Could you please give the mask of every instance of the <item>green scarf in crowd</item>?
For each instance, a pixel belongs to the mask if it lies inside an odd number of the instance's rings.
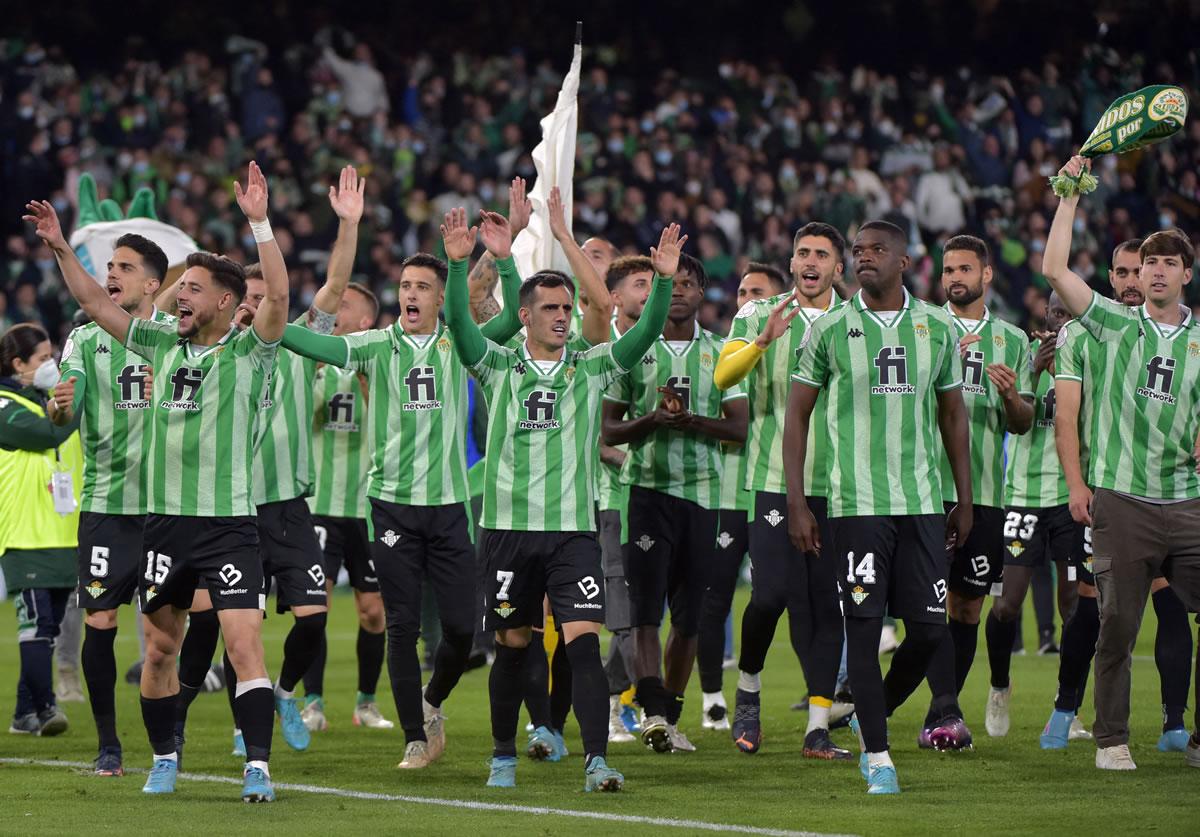
[[[1078,153],[1086,158],[1094,158],[1107,153],[1126,153],[1163,141],[1178,132],[1184,125],[1188,108],[1188,99],[1182,88],[1166,85],[1152,85],[1118,98],[1107,108]],[[1050,183],[1056,195],[1068,198],[1076,193],[1085,194],[1094,190],[1099,183],[1090,171],[1084,170],[1078,178],[1062,175],[1051,176]]]

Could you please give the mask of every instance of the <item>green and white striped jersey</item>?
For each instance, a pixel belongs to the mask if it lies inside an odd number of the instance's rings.
[[[207,517],[255,515],[251,494],[258,412],[268,374],[273,367],[278,343],[264,343],[252,327],[240,332],[234,327],[215,345],[199,347],[180,337],[174,324],[134,318],[125,340],[126,347],[149,360],[154,371],[151,413],[152,434],[147,454],[147,512],[166,515]]]
[[[1055,398],[1054,377],[1047,371],[1042,371],[1034,383],[1034,418],[1032,427],[1026,434],[1009,436],[1005,500],[1007,506],[1046,509],[1068,502],[1069,494],[1055,444]],[[1031,378],[1033,361],[1041,344],[1039,340],[1031,343],[1028,360]]]
[[[527,531],[596,531],[594,516],[601,418],[599,409],[603,392],[624,372],[613,356],[611,342],[581,352],[566,348],[560,361],[532,361],[524,344],[515,351],[488,341],[486,353],[471,369],[487,399],[489,411],[486,466],[481,527],[492,529]]]
[[[398,322],[385,329],[373,329],[344,337],[349,351],[346,367],[366,375],[369,384],[368,405],[373,451],[366,495],[400,505],[437,506],[466,502],[469,498],[465,442],[468,429],[467,372],[454,354],[451,331],[439,320],[434,335],[408,335]]]
[[[261,404],[254,484],[254,499],[256,505],[309,496],[312,486],[312,455],[313,378],[316,371],[316,361],[282,348],[277,352],[275,365],[270,374],[267,393]],[[309,315],[305,314],[293,322],[297,325],[306,325]]]
[[[979,335],[980,340],[968,346],[962,358],[962,391],[969,422],[972,485],[974,505],[1000,507],[1004,505],[1005,468],[1004,461],[1004,442],[1007,429],[1007,420],[1002,397],[985,373],[990,364],[1005,364],[1017,374],[1016,388],[1021,396],[1033,396],[1028,360],[1029,344],[1027,336],[1018,328],[993,316],[986,309],[983,318],[977,321],[964,320],[950,313],[948,303],[945,309],[955,328],[956,343],[968,334]],[[942,448],[940,453],[943,500],[952,503],[956,501],[957,496],[949,459]]]
[[[1071,319],[1061,328],[1057,336],[1055,362],[1055,379],[1080,382],[1079,435],[1080,465],[1083,476],[1087,480],[1089,471],[1089,455],[1095,420],[1095,397],[1088,394],[1089,388],[1102,372],[1103,364],[1103,353],[1091,350],[1096,341],[1077,319]]]
[[[634,369],[619,378],[604,396],[605,400],[628,406],[628,418],[636,418],[654,412],[662,397],[658,390],[660,386],[670,387],[681,395],[686,410],[705,418],[721,418],[723,403],[747,397],[739,385],[722,392],[713,381],[713,371],[723,343],[721,338],[695,324],[693,338],[678,345],[660,336]],[[658,428],[637,443],[631,443],[621,474],[622,483],[654,490],[695,503],[706,509],[718,509],[723,465],[719,441],[700,434]]]
[[[748,460],[744,444],[721,444],[722,472],[718,508],[723,511],[750,511],[752,507],[753,492],[746,488],[746,475]]]
[[[150,367],[94,322],[73,329],[64,346],[61,360],[62,380],[76,376],[76,399],[80,412],[80,433],[84,454],[84,466],[80,511],[116,515],[142,515],[146,513],[146,465],[144,456],[150,435],[151,397],[149,382]],[[174,324],[175,318],[154,308],[152,321]]]
[[[866,308],[861,293],[814,322],[802,346],[793,381],[827,390],[829,408],[819,429],[829,437],[829,515],[833,517],[943,514],[943,490],[939,468],[930,467],[942,450],[938,418],[937,394],[961,387],[961,365],[958,361],[957,336],[948,314],[942,309],[914,299],[905,290],[902,310],[881,315]]]
[[[366,495],[371,464],[371,413],[369,409],[365,376],[357,372],[322,364],[316,371],[313,385],[314,413],[312,425],[314,476],[314,491],[307,501],[313,515],[365,519],[367,511]]]
[[[827,310],[800,307],[800,312],[790,323],[788,334],[771,343],[743,382],[750,399],[750,422],[746,446],[746,489],[753,491],[786,493],[782,446],[786,409],[791,382],[790,376],[796,364],[801,343],[814,322],[828,312],[839,308],[843,303],[834,295]],[[805,489],[808,496],[826,496],[828,491],[827,435],[821,430],[825,425],[826,396],[822,393],[812,414],[805,466]],[[754,341],[766,324],[772,309],[784,299],[784,294],[767,299],[748,301],[736,314],[727,340]],[[796,309],[797,303],[793,302],[788,310]]]
[[[621,482],[621,469],[601,461],[598,466],[597,475],[598,482],[597,491],[598,506],[600,511],[618,510],[624,513],[628,504],[629,487]],[[620,336],[614,319],[610,327],[610,342],[615,342]],[[629,450],[627,445],[614,446],[628,456]],[[587,350],[583,346],[580,351]]]
[[[1088,350],[1103,356],[1103,368],[1083,397],[1095,399],[1095,421],[1090,454],[1090,484],[1095,488],[1104,488],[1151,500],[1179,500],[1200,497],[1200,477],[1196,474],[1193,450],[1200,424],[1200,327],[1189,311],[1181,307],[1182,323],[1163,327],[1148,316],[1144,305],[1132,309],[1094,294],[1091,305],[1079,320],[1097,341]]]

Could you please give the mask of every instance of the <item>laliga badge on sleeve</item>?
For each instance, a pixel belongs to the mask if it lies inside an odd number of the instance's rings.
[[[51,483],[51,490],[55,512],[63,516],[71,514],[76,510],[77,504],[73,489],[73,482],[72,473],[65,471],[56,471],[52,474]]]

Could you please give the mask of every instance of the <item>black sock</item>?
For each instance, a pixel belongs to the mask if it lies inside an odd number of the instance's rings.
[[[608,729],[608,708],[606,680],[600,655],[599,636],[593,633],[585,633],[566,645],[566,652],[570,658],[574,710],[579,725],[585,756],[585,768],[596,757],[604,757],[607,751]]]
[[[571,662],[563,635],[560,630],[554,653],[551,660],[550,703],[550,714],[551,730],[561,733],[572,707],[573,680]],[[604,691],[607,695],[607,684]]]
[[[657,676],[639,678],[636,685],[635,701],[644,711],[647,717],[654,716],[665,716],[668,702],[666,690],[661,678]]]
[[[550,724],[549,681],[549,662],[544,650],[543,635],[540,631],[533,631],[529,651],[525,658],[523,670],[523,699],[532,724],[535,728],[544,726],[548,728]],[[497,653],[501,646],[496,645]]]
[[[85,624],[85,636],[81,653],[81,665],[88,690],[89,699],[98,734],[100,747],[120,747],[116,730],[115,715],[115,687],[117,675],[114,647],[117,629],[100,629]]]
[[[665,689],[666,703],[664,716],[668,724],[677,725],[682,713],[684,702],[684,694]]]
[[[988,615],[985,632],[991,675],[991,687],[998,689],[1009,688],[1012,651],[1013,644],[1017,631],[1018,624],[1016,620],[1004,622],[997,618],[993,609]]]
[[[425,698],[433,706],[440,707],[459,681],[466,667],[474,637],[470,634],[453,634],[443,628],[442,636],[435,653],[434,668],[425,692]]]
[[[1152,599],[1158,623],[1155,645],[1155,659],[1160,678],[1164,718],[1163,731],[1184,727],[1184,715],[1191,683],[1192,639],[1187,610],[1178,597],[1170,588],[1165,588],[1153,594]]]
[[[953,619],[949,619],[948,628],[953,641],[955,663],[955,698],[960,694],[972,667],[978,644],[978,623],[970,624]]]
[[[884,705],[888,717],[906,701],[926,677],[932,657],[945,640],[946,630],[944,625],[909,622],[906,626],[905,638],[893,654],[890,668],[883,681]],[[858,691],[852,678],[851,683],[857,704]]]
[[[235,713],[242,733],[246,751],[246,761],[269,761],[271,748],[275,710],[273,689],[266,685],[245,690],[235,697]]]
[[[279,688],[287,692],[292,691],[312,662],[321,638],[324,634],[327,620],[327,613],[319,612],[307,616],[297,617],[285,641],[284,648],[284,656],[278,683]]]
[[[961,709],[958,709],[955,672],[955,643],[948,630],[943,632],[944,639],[939,643],[930,660],[927,671],[927,678],[932,696],[931,706],[925,720],[926,729],[949,715],[961,717]]]
[[[518,648],[509,647],[498,643],[488,685],[492,733],[494,744],[494,757],[516,757],[515,742],[524,687],[522,672],[530,650],[529,646]]]
[[[357,638],[356,647],[358,666],[358,691],[364,694],[375,694],[381,674],[386,645],[386,632],[373,633],[368,631],[360,625]],[[308,684],[308,675],[305,676],[305,689],[322,695],[326,645],[323,633],[319,659],[320,665],[319,677],[315,681],[316,688],[310,690]],[[310,672],[317,667],[317,660],[313,661]]]
[[[236,706],[236,698],[237,676],[227,651],[223,651],[222,663],[226,679],[226,688],[228,704],[236,727],[238,724],[238,720]]]
[[[52,675],[52,662],[53,650],[50,642],[43,639],[19,643],[21,663],[21,675],[29,692],[34,710],[40,712],[55,704]]]
[[[772,643],[777,624],[782,611],[773,613],[758,605],[751,599],[744,609],[742,620],[741,643],[738,667],[741,672],[757,673],[762,671],[767,653]]]
[[[176,750],[174,731],[175,712],[178,694],[160,698],[153,699],[142,696],[141,701],[142,714],[153,756],[164,756],[174,754]]]
[[[883,752],[888,749],[887,726],[887,710],[884,684],[880,672],[878,651],[882,625],[882,618],[863,618],[847,617],[845,621],[848,675],[854,692],[856,715],[860,725],[860,731],[867,752]],[[918,683],[924,671],[915,674]],[[891,669],[897,668],[895,658]]]
[[[210,668],[217,645],[220,632],[219,620],[215,610],[191,613],[189,625],[182,644],[178,660],[178,674],[180,686],[179,698],[176,711],[176,732],[182,734],[190,706],[201,690]]]
[[[1064,627],[1059,662],[1058,690],[1055,700],[1055,710],[1076,713],[1082,702],[1088,675],[1095,652],[1099,629],[1098,599],[1090,597],[1080,596],[1073,614]]]
[[[324,674],[327,662],[327,635],[323,632],[310,664],[302,679],[306,696],[323,695]],[[361,641],[360,639],[359,663],[361,684],[363,659],[361,651]],[[377,681],[382,662],[382,656],[375,671]],[[367,693],[374,693],[373,689]],[[380,651],[382,655],[382,646]]]

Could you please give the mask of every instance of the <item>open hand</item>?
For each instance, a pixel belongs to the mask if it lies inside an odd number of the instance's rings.
[[[448,259],[461,260],[469,258],[474,249],[478,227],[472,227],[467,224],[465,207],[458,207],[446,213],[440,229]]]
[[[27,214],[21,216],[23,220],[35,225],[35,234],[45,242],[52,250],[59,251],[68,249],[68,245],[62,230],[60,222],[56,211],[51,203],[45,200],[28,202],[26,206]]]
[[[528,226],[532,212],[532,202],[526,197],[526,181],[520,177],[514,177],[509,189],[509,221],[513,238]]]
[[[650,256],[655,272],[661,277],[672,277],[677,272],[682,248],[688,239],[687,235],[680,236],[680,226],[674,222],[663,229],[658,247],[651,247]]]
[[[499,259],[511,257],[511,245],[513,237],[508,219],[498,213],[480,210],[480,235],[484,245],[494,258]]]
[[[354,224],[359,223],[363,215],[364,205],[365,176],[361,179],[353,166],[347,165],[341,170],[338,187],[330,186],[329,193],[330,205],[339,219]]]
[[[235,181],[234,186],[235,196],[238,204],[248,219],[253,222],[260,222],[266,220],[268,205],[268,191],[267,180],[255,161],[250,161],[248,168],[248,181],[244,190],[239,181]]]

